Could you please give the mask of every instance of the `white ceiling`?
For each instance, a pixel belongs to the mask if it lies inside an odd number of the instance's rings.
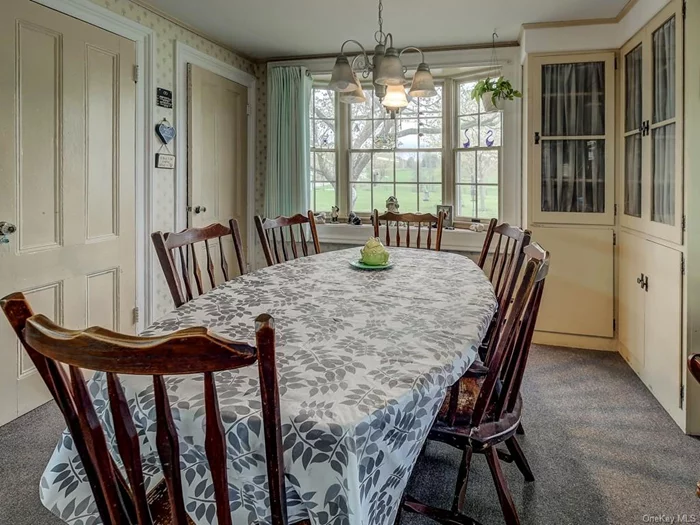
[[[377,28],[377,1],[367,0],[147,0],[153,6],[236,50],[256,58],[315,54],[336,53],[344,40],[354,38],[370,48],[374,43],[373,36]],[[500,42],[517,40],[522,23],[616,17],[628,0],[384,0],[384,30],[394,34],[397,47],[459,45],[490,42],[493,29],[497,29]]]

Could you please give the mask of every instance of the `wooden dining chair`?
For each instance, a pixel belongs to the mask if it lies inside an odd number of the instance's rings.
[[[489,355],[493,353],[494,347],[492,343],[493,335],[499,331],[505,319],[503,314],[511,303],[519,275],[525,259],[524,251],[531,241],[531,232],[505,223],[498,225],[496,219],[491,219],[482,250],[477,263],[479,267],[483,269],[493,285],[498,305],[496,312],[479,351],[481,359],[486,363]],[[486,268],[490,253],[492,255],[488,269]]]
[[[202,374],[206,413],[205,450],[211,473],[218,524],[232,524],[227,477],[226,437],[223,429],[213,373],[257,364],[261,384],[262,413],[272,524],[277,525],[287,524],[279,400],[275,358],[275,332],[273,319],[264,313],[256,319],[256,346],[230,341],[208,333],[207,328],[189,328],[161,337],[134,337],[95,327],[84,330],[68,330],[55,324],[43,315],[34,315],[23,294],[15,293],[0,300],[0,305],[21,342],[62,412],[83,465],[102,521],[107,525],[134,523],[141,525],[164,524],[183,525],[192,523],[186,513],[181,480],[179,443],[163,375]],[[138,434],[118,374],[152,375],[156,416],[156,446],[165,481],[146,494]],[[104,432],[95,410],[81,368],[105,372],[117,449],[124,464],[128,486],[111,458]]]
[[[517,291],[508,312],[506,321],[497,337],[496,349],[489,367],[481,365],[471,367],[463,377],[450,388],[428,438],[448,444],[462,451],[462,459],[459,467],[457,483],[451,510],[439,509],[424,504],[407,496],[403,508],[448,523],[471,525],[474,521],[463,514],[471,460],[473,453],[484,454],[493,478],[506,524],[515,525],[520,523],[513,501],[500,465],[500,461],[515,462],[527,481],[533,481],[534,477],[515,435],[521,419],[522,401],[520,391],[545,282],[549,269],[549,254],[535,243],[524,249],[528,261],[524,271],[518,280]],[[498,451],[496,446],[504,442],[509,453]]]
[[[298,214],[291,217],[279,216],[275,219],[263,218],[255,215],[255,223],[258,234],[268,266],[290,261],[290,251],[293,259],[299,258],[297,242],[300,243],[303,256],[308,256],[309,252],[305,230],[308,224],[315,255],[321,252],[314,214],[309,210],[306,216]],[[297,226],[298,238],[294,234],[294,226]],[[289,236],[285,239],[285,228]]]
[[[444,212],[441,211],[437,216],[430,214],[423,214],[405,213],[399,214],[391,212],[386,212],[380,215],[376,208],[373,213],[373,218],[374,236],[383,240],[386,246],[391,246],[391,238],[395,236],[395,244],[398,248],[402,245],[401,236],[402,225],[405,225],[404,247],[411,247],[411,224],[415,224],[415,248],[422,248],[421,241],[422,237],[421,233],[422,225],[426,231],[425,238],[425,249],[431,250],[440,251],[443,231]],[[380,222],[384,220],[385,230],[385,234],[383,238],[380,235]],[[432,230],[436,229],[434,248],[432,242]],[[396,234],[392,234],[390,230],[394,230]],[[435,224],[437,228],[432,228]]]
[[[238,223],[235,219],[231,219],[228,227],[215,223],[202,228],[189,228],[178,233],[157,231],[151,234],[153,244],[176,308],[195,297],[195,290],[198,295],[204,294],[205,289],[197,254],[199,242],[203,244],[206,256],[206,270],[211,288],[217,287],[216,278],[217,266],[225,282],[233,277],[225,255],[224,240],[231,236],[240,275],[246,274],[242,244]],[[218,245],[219,265],[213,263],[211,243],[214,239]]]

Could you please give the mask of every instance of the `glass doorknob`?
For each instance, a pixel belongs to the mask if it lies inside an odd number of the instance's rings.
[[[17,229],[15,225],[8,222],[2,221],[0,221],[0,236],[4,236],[9,235],[15,233]]]

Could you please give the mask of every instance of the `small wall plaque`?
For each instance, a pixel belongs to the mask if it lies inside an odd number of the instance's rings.
[[[173,99],[172,95],[172,91],[161,88],[157,88],[157,104],[158,106],[171,109],[172,107]]]
[[[175,155],[170,154],[166,154],[156,153],[156,168],[165,169],[175,169]]]

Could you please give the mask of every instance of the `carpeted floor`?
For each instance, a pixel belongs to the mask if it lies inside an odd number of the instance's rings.
[[[618,354],[538,347],[533,351],[524,386],[526,436],[519,439],[537,479],[527,485],[514,465],[503,465],[523,525],[678,523],[685,514],[687,523],[700,522],[700,500],[695,495],[695,486],[700,477],[700,442],[682,433]],[[63,523],[41,506],[38,497],[38,482],[64,424],[56,408],[50,403],[0,429],[0,525],[45,525]],[[459,457],[457,452],[445,445],[430,442],[426,454],[417,467],[408,492],[426,502],[450,507]],[[477,455],[473,461],[468,494],[467,513],[485,525],[501,525],[503,521],[494,487],[484,458]],[[429,524],[429,520],[405,514],[402,524],[410,525]]]

